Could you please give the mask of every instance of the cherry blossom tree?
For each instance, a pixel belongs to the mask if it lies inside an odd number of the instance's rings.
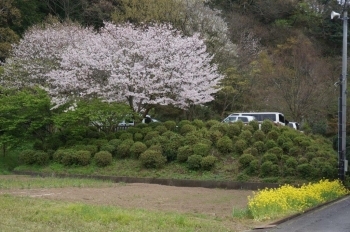
[[[179,31],[173,29],[168,25],[159,25],[136,27],[130,24],[125,24],[117,26],[107,22],[98,34],[89,28],[83,28],[77,25],[54,25],[43,28],[35,27],[26,33],[18,45],[14,47],[13,57],[7,60],[5,67],[5,76],[9,77],[20,70],[25,78],[23,83],[39,83],[48,91],[57,105],[62,104],[72,97],[86,97],[95,96],[102,97],[109,102],[127,102],[137,112],[146,112],[155,105],[173,105],[182,109],[186,109],[192,105],[202,104],[213,100],[213,94],[218,91],[217,86],[222,77],[217,70],[217,66],[212,63],[212,56],[206,52],[206,46],[198,34],[188,37],[183,36]]]

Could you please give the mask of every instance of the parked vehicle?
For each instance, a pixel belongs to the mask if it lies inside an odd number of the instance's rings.
[[[242,116],[230,115],[221,122],[228,123],[233,123],[238,121],[242,121],[244,123],[249,123],[251,121],[256,120],[254,116]]]
[[[238,113],[234,113],[229,116],[251,116],[255,117],[256,120],[260,123],[267,119],[272,121],[277,124],[284,125],[288,125],[288,121],[287,121],[282,113],[278,112],[242,112]]]
[[[295,122],[290,122],[289,121],[288,126],[296,130],[300,130],[300,126],[299,123]]]

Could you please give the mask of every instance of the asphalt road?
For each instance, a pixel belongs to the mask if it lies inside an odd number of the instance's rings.
[[[252,231],[267,232],[350,232],[350,196],[346,196],[348,197],[343,198],[338,201],[328,204],[316,209],[284,222],[275,226],[275,227],[256,230]]]

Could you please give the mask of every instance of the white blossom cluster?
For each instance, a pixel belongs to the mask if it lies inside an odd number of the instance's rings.
[[[39,84],[48,91],[52,98],[54,104],[58,105],[62,104],[72,97],[80,97],[99,96],[110,102],[127,102],[137,112],[141,112],[146,105],[153,104],[166,105],[170,104],[185,109],[191,105],[202,104],[213,100],[213,94],[218,91],[217,84],[223,77],[218,73],[216,65],[211,63],[213,57],[206,52],[206,46],[197,33],[190,37],[186,37],[168,25],[160,25],[137,27],[127,24],[117,26],[105,21],[105,27],[98,33],[88,28],[83,28],[78,25],[71,25],[53,24],[44,28],[34,27],[28,31],[18,45],[14,46],[12,57],[7,60],[4,66],[5,72],[2,84],[6,84],[10,81],[15,84]]]

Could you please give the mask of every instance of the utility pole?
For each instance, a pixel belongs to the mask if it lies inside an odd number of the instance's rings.
[[[338,118],[338,177],[344,184],[345,176],[345,172],[347,171],[348,163],[346,159],[346,115],[347,93],[347,45],[348,23],[348,9],[347,9],[349,5],[348,0],[341,0],[337,1],[343,6],[343,18],[342,16],[343,24],[343,35],[342,66],[342,73],[339,80],[338,85],[340,90],[339,93],[339,101],[338,105],[339,107]],[[331,14],[331,20],[335,17],[340,17],[340,14],[333,11]]]

